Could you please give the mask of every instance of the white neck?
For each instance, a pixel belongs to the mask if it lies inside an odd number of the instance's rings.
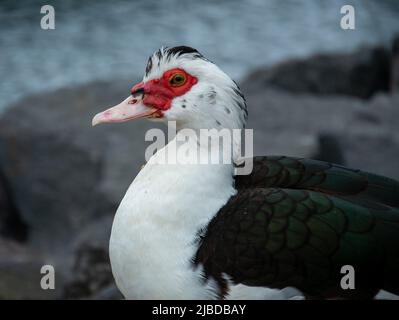
[[[210,220],[236,191],[233,186],[233,166],[229,164],[173,164],[163,162],[170,148],[179,148],[182,144],[178,140],[179,132],[175,139],[153,156],[133,181],[120,205],[114,220],[110,244],[110,253],[113,272],[119,288],[127,298],[168,298],[205,299],[213,297],[212,283],[208,284],[210,290],[204,290],[200,275],[200,270],[193,270],[191,260],[194,256],[198,245],[195,241],[198,233]],[[206,152],[203,147],[200,152]]]

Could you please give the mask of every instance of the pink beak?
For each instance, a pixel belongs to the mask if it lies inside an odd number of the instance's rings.
[[[136,97],[136,95],[131,95],[119,104],[108,109],[95,115],[92,120],[92,126],[94,126],[103,123],[113,123],[124,122],[135,119],[141,118],[154,117],[159,116],[159,110],[155,108],[145,106],[142,101],[142,97]]]

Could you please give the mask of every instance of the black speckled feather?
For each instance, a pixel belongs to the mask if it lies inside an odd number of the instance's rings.
[[[194,263],[203,265],[206,277],[212,277],[218,281],[221,296],[228,294],[228,284],[223,275],[228,275],[234,283],[240,283],[250,286],[262,286],[274,288],[295,287],[308,296],[324,298],[333,297],[372,298],[381,288],[399,295],[399,183],[392,179],[319,161],[287,157],[256,157],[254,161],[254,170],[250,176],[236,176],[236,187],[238,191],[216,215],[201,236],[200,244]],[[343,290],[339,285],[343,276],[340,272],[342,265],[352,265],[355,270],[355,290]]]

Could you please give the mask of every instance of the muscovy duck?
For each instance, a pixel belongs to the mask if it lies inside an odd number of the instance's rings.
[[[282,156],[253,157],[253,171],[248,175],[234,176],[234,163],[184,164],[164,161],[169,151],[182,146],[181,134],[186,128],[198,132],[202,129],[243,129],[247,118],[247,107],[244,97],[236,83],[213,63],[193,48],[183,46],[171,48],[161,48],[149,58],[143,81],[133,87],[128,98],[118,105],[96,115],[91,124],[120,122],[141,118],[176,122],[177,135],[168,145],[153,155],[131,184],[115,215],[110,242],[110,256],[112,269],[117,285],[125,297],[132,299],[264,299],[283,296],[279,290],[288,287],[297,288],[305,297],[324,298],[373,298],[380,288],[399,295],[399,183],[389,178],[320,161]],[[350,265],[355,272],[355,289],[343,289],[341,267]],[[197,142],[196,146],[206,157],[209,150]]]

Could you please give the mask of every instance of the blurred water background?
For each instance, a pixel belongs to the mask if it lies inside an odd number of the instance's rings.
[[[282,1],[278,0],[183,1],[179,0],[163,1],[156,0],[76,1],[0,1],[0,111],[12,102],[25,95],[100,79],[135,78],[141,75],[149,54],[162,45],[171,46],[183,44],[193,46],[220,66],[234,78],[239,79],[248,71],[260,65],[267,65],[287,58],[305,56],[315,52],[336,51],[349,51],[363,44],[387,43],[399,29],[399,0],[361,0],[357,1],[333,0]],[[345,4],[353,4],[356,11],[356,31],[345,31],[340,28],[340,7]],[[55,9],[56,30],[41,30],[40,25],[40,7],[45,4],[53,5]]]

